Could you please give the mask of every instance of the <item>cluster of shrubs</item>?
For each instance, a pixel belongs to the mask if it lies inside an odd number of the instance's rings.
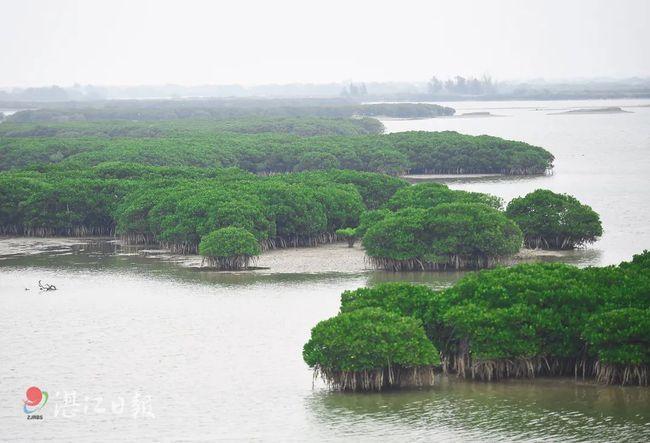
[[[303,351],[304,360],[334,388],[344,390],[379,390],[389,387],[427,385],[434,382],[430,374],[433,369],[464,378],[487,381],[542,376],[568,376],[593,379],[606,384],[623,384],[648,385],[650,358],[650,253],[646,252],[619,266],[579,268],[564,264],[525,264],[470,274],[448,289],[437,291],[425,286],[402,283],[391,283],[344,292],[341,298],[341,309],[338,315],[317,325]]]
[[[593,242],[602,235],[602,227],[599,216],[591,207],[580,203],[577,199],[569,195],[555,193],[549,190],[539,189],[523,197],[513,199],[506,208],[506,214],[519,225],[524,233],[524,243],[531,248],[556,249],[573,249],[578,246]]]
[[[594,241],[603,233],[598,215],[590,207],[581,204],[573,197],[544,190],[538,190],[522,198],[514,199],[503,212],[501,199],[486,194],[452,190],[443,184],[425,183],[399,189],[381,209],[362,213],[359,226],[336,231],[352,245],[360,237],[370,262],[377,268],[396,271],[463,269],[487,268],[503,262],[519,251],[523,240],[528,246],[550,248],[570,248]],[[555,239],[563,239],[560,244]]]

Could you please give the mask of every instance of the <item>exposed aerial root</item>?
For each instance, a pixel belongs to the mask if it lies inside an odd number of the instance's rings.
[[[398,260],[382,257],[366,257],[367,262],[375,268],[380,269],[397,272],[404,271],[429,271],[452,270],[492,268],[503,261],[495,257],[462,257],[455,255],[449,255],[445,261],[436,262],[432,262],[419,258],[415,258],[403,260]]]
[[[524,243],[526,247],[533,249],[567,250],[572,250],[584,243],[584,239],[568,237],[560,237],[558,236],[549,238],[545,237],[538,237],[526,236],[524,239]]]
[[[153,235],[141,233],[128,233],[126,234],[121,234],[119,238],[124,244],[131,245],[142,245],[155,244],[156,242],[155,238]]]
[[[594,371],[596,375],[596,380],[600,383],[612,385],[613,384],[648,386],[648,366],[643,364],[633,365],[607,364],[597,361],[594,365]]]
[[[593,359],[582,358],[578,359],[572,358],[535,357],[525,358],[481,359],[470,358],[470,354],[466,351],[450,355],[441,355],[442,371],[447,374],[455,373],[458,377],[486,381],[496,381],[511,378],[533,378],[539,376],[568,376],[581,377],[582,379],[593,378],[597,376],[595,363]],[[461,342],[458,348],[467,349]]]
[[[472,379],[485,381],[500,380],[510,378],[534,378],[537,372],[538,362],[533,359],[507,359],[481,360],[473,362],[470,369]]]
[[[452,175],[461,174],[492,174],[515,175],[541,175],[552,174],[552,167],[545,166],[543,167],[523,167],[501,168],[444,168],[440,169],[428,168],[413,168],[407,171],[408,174],[422,174],[426,175],[437,174],[448,174]]]
[[[341,391],[380,391],[391,387],[400,388],[431,386],[434,384],[434,372],[432,366],[412,367],[409,368],[392,365],[387,367],[373,370],[355,371],[334,371],[319,367],[314,368],[314,377],[320,376],[327,384],[330,389]]]
[[[10,225],[12,226],[0,226],[0,235],[19,235],[31,237],[53,237],[57,236],[76,237],[88,237],[92,236],[111,237],[115,235],[115,227],[77,226],[64,228],[42,227],[33,227]]]
[[[261,249],[264,251],[275,249],[279,249],[299,247],[312,247],[321,244],[326,244],[338,242],[339,240],[338,236],[334,233],[323,233],[316,236],[301,236],[281,237],[277,237],[261,240],[260,243]]]
[[[208,267],[220,270],[241,270],[247,268],[256,261],[257,257],[241,255],[240,256],[226,257],[203,257],[202,265],[207,264]]]

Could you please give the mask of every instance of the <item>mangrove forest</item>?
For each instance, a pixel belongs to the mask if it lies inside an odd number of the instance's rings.
[[[431,369],[463,379],[488,381],[545,376],[567,376],[596,383],[647,386],[650,361],[650,253],[646,251],[617,266],[580,268],[560,263],[522,264],[508,268],[485,270],[467,275],[450,288],[437,291],[426,286],[403,283],[390,283],[344,292],[341,297],[341,307],[338,315],[317,325],[303,351],[304,361],[335,390],[373,390],[432,383]],[[425,335],[431,346],[422,341]],[[430,355],[435,348],[439,356]]]
[[[411,173],[426,174],[453,174],[494,173],[514,175],[529,174],[544,174],[552,169],[554,156],[545,149],[522,142],[484,135],[472,136],[450,131],[436,132],[410,132],[382,134],[383,126],[379,121],[369,118],[266,117],[261,119],[209,120],[182,119],[162,122],[122,121],[31,123],[3,122],[0,126],[0,166],[2,170],[38,167],[49,164],[57,164],[90,167],[106,162],[136,163],[153,166],[191,166],[208,168],[235,167],[254,173],[263,175],[311,170],[344,169],[399,175]]]
[[[0,173],[0,234],[7,235],[49,236],[87,236],[91,235],[118,236],[128,244],[157,244],[178,253],[196,253],[203,236],[221,228],[234,227],[245,229],[255,237],[263,249],[293,246],[307,246],[337,240],[336,230],[358,225],[359,217],[364,211],[382,206],[397,189],[409,184],[395,177],[365,172],[340,171],[296,173],[262,177],[237,169],[217,169],[182,167],[164,167],[117,163],[102,163],[91,168],[48,166],[38,170],[25,170]]]
[[[355,100],[337,99],[254,99],[245,99],[168,100],[130,100],[87,103],[57,103],[46,105],[40,103],[40,109],[32,109],[19,112],[9,117],[8,121],[24,123],[106,121],[168,121],[190,119],[215,120],[228,120],[240,118],[291,117],[311,117],[344,118],[369,116],[399,118],[430,118],[454,115],[455,109],[434,104],[416,103],[383,103],[363,104]]]

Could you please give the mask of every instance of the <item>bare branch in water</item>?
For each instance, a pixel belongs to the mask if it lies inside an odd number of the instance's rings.
[[[56,286],[51,284],[46,284],[48,283],[43,284],[42,285],[41,280],[38,281],[39,287],[39,289],[42,291],[48,291],[57,290]]]

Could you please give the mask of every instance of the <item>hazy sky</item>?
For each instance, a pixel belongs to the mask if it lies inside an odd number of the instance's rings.
[[[435,74],[439,76],[490,74],[497,79],[650,76],[650,0],[508,0],[445,1],[271,0],[262,1],[132,0],[0,0],[0,86],[88,83],[116,85],[177,83],[181,84],[268,83],[395,80],[424,80]]]

